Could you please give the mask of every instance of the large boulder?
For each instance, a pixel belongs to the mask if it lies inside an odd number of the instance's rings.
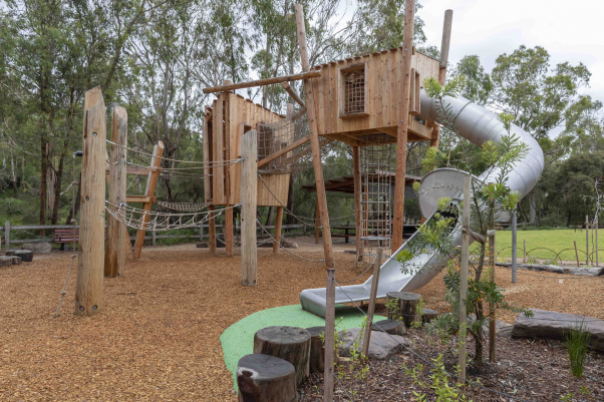
[[[385,360],[394,354],[402,351],[404,347],[409,345],[408,339],[401,336],[386,334],[380,331],[372,331],[369,345],[368,356],[370,359],[381,360]],[[350,356],[350,349],[355,348],[355,340],[357,349],[360,352],[363,340],[361,335],[361,328],[353,328],[337,332],[339,339],[342,343],[339,349],[340,356],[345,357]]]
[[[604,321],[590,317],[578,315],[548,311],[536,309],[531,309],[534,316],[530,318],[526,317],[522,314],[517,317],[514,324],[511,336],[514,338],[539,338],[559,340],[563,340],[566,333],[575,328],[583,322],[583,329],[590,334],[590,344],[596,350],[604,352]]]
[[[51,252],[52,248],[52,244],[49,242],[42,242],[40,243],[31,243],[23,244],[22,247],[23,250],[29,250],[33,252],[35,254],[48,254]]]

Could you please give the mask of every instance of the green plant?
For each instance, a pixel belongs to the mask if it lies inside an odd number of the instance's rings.
[[[574,394],[573,393],[569,393],[560,397],[560,400],[565,402],[569,402],[573,401]]]
[[[406,374],[412,377],[415,384],[422,388],[428,387],[434,391],[437,397],[436,402],[452,402],[463,401],[472,402],[472,400],[468,400],[461,390],[462,384],[450,380],[449,376],[445,370],[443,359],[443,354],[432,360],[435,366],[431,370],[430,379],[432,384],[428,384],[420,379],[420,375],[423,370],[423,366],[420,362],[412,371],[403,365]],[[414,391],[417,400],[422,402],[427,400],[425,394]]]
[[[575,328],[571,329],[572,330],[565,335],[565,343],[568,349],[571,366],[571,372],[573,376],[580,378],[582,377],[585,358],[587,354],[590,340],[590,334],[586,330],[584,326],[584,320],[580,323],[576,323]]]
[[[422,321],[421,317],[423,316],[423,311],[425,304],[423,298],[424,297],[420,297],[419,301],[416,307],[416,318],[420,317],[419,318],[412,322],[411,326],[416,329],[420,329],[422,325]]]

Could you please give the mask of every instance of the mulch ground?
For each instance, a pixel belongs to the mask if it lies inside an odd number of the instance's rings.
[[[583,378],[579,379],[572,376],[566,348],[561,342],[540,340],[514,339],[497,337],[497,363],[486,362],[479,368],[474,366],[468,367],[468,379],[503,394],[486,390],[477,386],[458,387],[469,401],[514,401],[505,395],[511,395],[519,400],[541,402],[562,400],[573,395],[568,401],[604,401],[604,355],[590,353],[586,360]],[[437,400],[434,390],[430,389],[434,367],[409,352],[402,352],[385,361],[370,361],[368,375],[363,379],[358,376],[360,363],[345,362],[340,368],[341,384],[335,383],[334,401],[370,401],[375,402],[419,400],[414,392],[425,394],[427,402]],[[411,349],[429,360],[435,359],[442,355],[446,371],[455,372],[455,366],[458,362],[457,343],[454,338],[449,345],[442,344],[437,337],[426,335],[423,330],[408,330],[408,337],[412,340]],[[313,374],[300,390],[300,401],[322,401],[323,375]],[[426,385],[420,386],[404,369],[418,369],[418,379]],[[468,341],[469,358],[474,354],[474,341]],[[450,380],[450,385],[454,386],[456,380]],[[424,366],[420,371],[418,364]],[[489,351],[485,350],[485,359]]]
[[[268,308],[299,303],[301,289],[325,286],[325,272],[322,264],[303,261],[283,252],[275,256],[268,250],[259,250],[259,285],[253,289],[240,286],[241,276],[240,257],[226,258],[223,253],[216,256],[190,245],[145,249],[140,260],[127,262],[125,278],[105,279],[103,310],[93,317],[77,317],[73,315],[76,271],[72,272],[60,317],[54,318],[71,258],[67,253],[36,257],[32,263],[0,269],[0,313],[2,325],[0,331],[0,400],[121,401],[125,400],[156,401],[235,401],[230,374],[225,368],[219,337],[226,328],[249,314]],[[499,269],[497,283],[508,290],[510,300],[527,306],[604,318],[604,277],[573,281],[564,275],[549,274],[554,280],[519,274],[519,284],[511,285],[509,270]],[[426,299],[426,307],[446,311],[448,306],[442,300],[444,288],[439,277],[419,291]],[[338,280],[351,280],[363,271],[364,267],[353,267],[354,256],[338,252],[335,256]],[[322,253],[299,250],[308,258],[320,259]],[[510,315],[499,317],[511,323],[514,317]]]

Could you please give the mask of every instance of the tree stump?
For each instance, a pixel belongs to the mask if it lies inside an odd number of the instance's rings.
[[[296,389],[309,375],[309,361],[311,349],[311,335],[307,330],[297,327],[273,326],[258,330],[254,336],[254,346],[253,350],[254,354],[262,354],[279,357],[289,362],[294,366],[296,373]]]
[[[22,262],[29,262],[33,261],[33,252],[30,250],[16,250],[13,255],[19,257],[20,257]]]
[[[417,305],[422,295],[408,292],[391,292],[387,294],[387,298],[388,304],[392,304],[392,300],[396,300],[396,308],[388,308],[388,319],[398,319],[402,318],[406,328],[409,328],[413,322],[421,322],[421,317],[417,312]]]
[[[13,260],[13,256],[0,256],[0,267],[6,267],[14,265]]]
[[[389,319],[387,320],[383,320],[378,322],[374,322],[371,326],[371,331],[377,331],[382,332],[382,330],[387,333],[393,335],[399,335],[401,336],[406,334],[406,331],[403,322],[393,319]]]
[[[422,314],[422,322],[424,323],[428,323],[432,321],[433,319],[437,318],[439,314],[438,311],[429,309],[423,309]]]
[[[311,334],[311,349],[309,361],[309,373],[324,373],[324,368],[325,354],[324,343],[321,338],[321,335],[324,335],[325,331],[325,326],[318,326],[305,329]],[[334,350],[334,362],[337,363],[338,361],[338,355],[337,350]]]
[[[6,249],[5,255],[8,256],[14,256],[17,251],[22,251],[19,249],[8,249],[7,251]]]
[[[280,358],[261,354],[252,354],[245,356],[239,360],[237,372],[237,381],[239,390],[238,399],[241,402],[297,402],[296,381],[296,372],[292,364]]]

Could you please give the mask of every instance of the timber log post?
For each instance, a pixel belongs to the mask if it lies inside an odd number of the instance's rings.
[[[422,297],[418,294],[407,292],[391,292],[387,294],[388,304],[392,304],[392,300],[396,300],[396,308],[388,308],[388,319],[400,319],[401,316],[406,328],[410,328],[413,322],[421,322],[421,315],[418,314],[417,310],[417,306],[421,298]]]
[[[296,372],[292,364],[282,359],[277,357],[259,354],[252,354],[245,356],[239,360],[237,371],[237,382],[239,390],[238,399],[241,402],[297,402],[297,397],[295,376]]]
[[[253,350],[254,354],[262,354],[279,357],[289,362],[294,366],[296,373],[296,389],[309,375],[309,361],[311,349],[311,335],[307,330],[295,327],[277,326],[273,326],[258,330],[254,336],[254,346]]]

